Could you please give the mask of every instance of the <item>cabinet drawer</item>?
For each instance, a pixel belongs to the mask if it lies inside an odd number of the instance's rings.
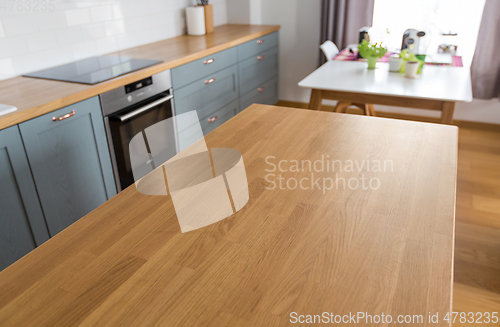
[[[238,98],[238,88],[237,82],[238,78],[237,69],[237,65],[233,66],[208,76],[205,78],[194,82],[184,87],[174,91],[174,98],[176,114],[180,114],[195,110],[198,112],[198,117],[205,117],[222,107]]]
[[[270,49],[279,45],[279,36],[278,32],[274,32],[276,33],[269,34],[238,46],[238,57],[240,61],[255,55],[262,52]]]
[[[277,103],[279,98],[278,93],[278,76],[275,77],[259,86],[259,87],[242,96],[240,99],[240,112],[255,103],[273,105]]]
[[[237,63],[237,51],[235,47],[228,49],[189,63],[175,68],[171,69],[173,88],[176,89],[182,87],[191,83]]]
[[[279,52],[277,46],[267,51],[262,52],[239,63],[240,94],[245,94],[251,90],[258,87],[261,84],[270,79],[278,74],[279,67],[278,66],[279,63],[278,58]]]
[[[236,100],[227,105],[223,107],[213,111],[210,115],[201,118],[199,122],[204,136],[206,135],[225,122],[234,116],[238,113],[239,106],[239,102]],[[197,141],[198,141],[200,135],[196,132],[197,128],[187,128],[191,126],[183,126],[179,128],[179,143],[180,151],[182,151]]]
[[[239,106],[238,101],[235,101],[216,111],[212,114],[208,116],[201,119],[200,124],[202,128],[203,134],[206,135],[222,124],[230,119],[238,113],[238,108]]]

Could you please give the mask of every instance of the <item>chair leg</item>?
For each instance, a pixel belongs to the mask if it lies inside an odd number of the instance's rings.
[[[368,105],[371,115],[372,116],[376,117],[376,112],[375,112],[373,104],[368,104],[367,107]]]
[[[370,104],[369,106],[369,104],[365,104],[365,115],[367,116],[371,116]]]
[[[353,103],[344,101],[339,101],[336,106],[335,111],[335,112],[340,113],[345,113],[347,109]]]

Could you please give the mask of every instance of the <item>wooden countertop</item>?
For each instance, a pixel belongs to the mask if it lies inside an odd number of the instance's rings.
[[[213,33],[202,36],[192,36],[184,35],[137,47],[117,52],[111,54],[146,59],[162,60],[162,63],[94,85],[88,85],[23,77],[18,77],[6,80],[0,81],[0,103],[17,106],[18,110],[10,114],[0,116],[0,129],[8,127],[64,107],[149,76],[184,64],[232,47],[262,36],[279,30],[280,26],[262,25],[223,25],[215,28]]]
[[[243,155],[249,186],[249,202],[236,214],[215,224],[182,234],[169,196],[142,196],[133,185],[116,196],[0,273],[0,326],[143,326],[247,326],[290,325],[290,313],[305,314],[364,312],[373,315],[424,315],[439,312],[441,318],[450,310],[453,268],[455,199],[458,128],[450,126],[259,105],[253,105],[205,137],[209,148],[221,147],[237,149]],[[380,182],[378,189],[342,188],[329,190],[265,189],[272,187],[269,162],[290,161],[281,168],[291,170],[291,160],[321,160],[322,156],[346,164],[338,178],[378,178]],[[302,186],[311,186],[311,173],[306,164],[304,172],[281,172],[284,181],[308,179]],[[347,160],[369,160],[373,166],[368,172],[349,172]],[[322,171],[318,163],[313,179],[336,178],[335,173]],[[393,160],[392,172],[388,163],[385,172],[377,172],[375,160]],[[435,326],[449,325],[442,321]]]

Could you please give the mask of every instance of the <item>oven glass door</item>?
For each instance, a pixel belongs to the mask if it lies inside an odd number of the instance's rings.
[[[172,117],[172,96],[167,92],[156,97],[145,103],[140,103],[109,116],[109,124],[115,156],[116,166],[118,172],[120,184],[122,190],[134,183],[134,177],[132,171],[129,153],[129,144],[132,138],[139,133],[143,132],[146,128],[161,121]],[[164,141],[169,151],[171,158],[176,154],[176,139],[173,132]],[[148,145],[146,139],[146,147]]]

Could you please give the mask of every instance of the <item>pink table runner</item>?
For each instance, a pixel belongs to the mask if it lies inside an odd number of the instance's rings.
[[[365,61],[367,60],[362,58],[360,59],[356,59],[357,55],[357,51],[352,50],[352,52],[348,49],[343,49],[339,54],[332,59],[332,60],[343,61]],[[452,56],[452,62],[450,66],[461,67],[463,67],[462,59],[461,56]],[[389,61],[389,57],[394,53],[387,52],[383,57],[379,59],[379,62],[387,62]],[[430,63],[426,63],[426,65],[447,65],[449,64]]]

